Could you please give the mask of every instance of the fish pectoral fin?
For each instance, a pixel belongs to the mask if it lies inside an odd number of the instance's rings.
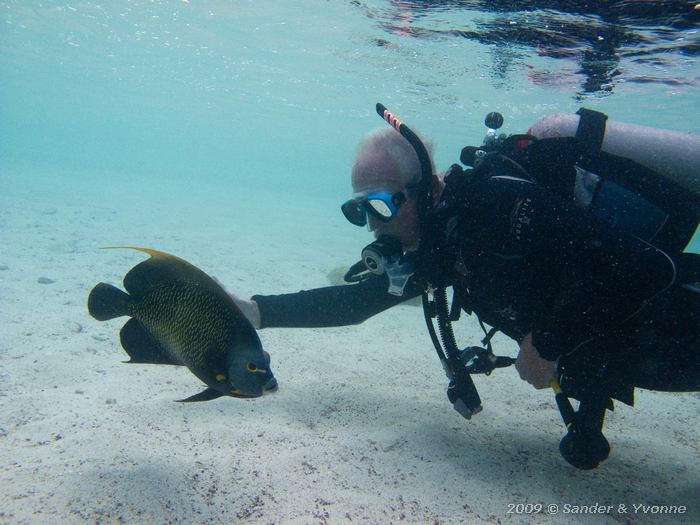
[[[182,364],[173,359],[168,353],[138,320],[131,318],[120,331],[120,340],[122,346],[130,358],[129,363],[160,364],[180,365]]]
[[[196,402],[212,400],[220,397],[224,395],[224,394],[217,390],[213,388],[208,388],[203,391],[188,398],[178,401],[181,402]]]

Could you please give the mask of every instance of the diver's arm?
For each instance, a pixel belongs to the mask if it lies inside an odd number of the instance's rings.
[[[337,286],[332,286],[280,295],[255,295],[250,299],[258,306],[260,319],[259,328],[276,327],[322,327],[343,326],[361,323],[370,317],[420,294],[422,289],[412,280],[407,284],[404,296],[398,297],[388,293],[388,282],[386,276],[373,276],[359,283]]]

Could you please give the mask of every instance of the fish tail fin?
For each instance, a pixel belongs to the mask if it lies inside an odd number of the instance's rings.
[[[100,321],[108,320],[128,314],[128,304],[131,297],[126,293],[112,285],[105,283],[99,283],[91,290],[88,300],[88,310],[91,316]]]

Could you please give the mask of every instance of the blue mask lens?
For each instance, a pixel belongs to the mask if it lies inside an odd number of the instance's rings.
[[[357,226],[365,226],[367,223],[367,214],[359,199],[351,199],[342,204],[341,210],[348,221]]]
[[[407,199],[405,191],[392,194],[387,192],[373,193],[347,201],[341,206],[341,210],[348,221],[353,224],[359,226],[365,226],[367,223],[367,213],[369,213],[382,222],[390,222],[395,216],[399,208]]]

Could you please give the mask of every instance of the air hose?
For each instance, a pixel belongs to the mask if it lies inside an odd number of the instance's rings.
[[[447,391],[448,397],[456,410],[467,419],[481,410],[481,400],[472,379],[462,362],[450,320],[446,289],[442,287],[434,291],[434,303],[429,302],[427,292],[423,292],[423,305],[426,322],[433,343],[450,382]],[[425,239],[427,234],[427,216],[432,204],[432,164],[425,146],[415,133],[381,103],[376,103],[376,112],[408,141],[414,150],[420,163],[422,196],[419,206],[419,216],[421,227],[421,239]],[[437,336],[432,320],[436,315],[438,319],[438,327],[442,344]],[[441,350],[444,345],[445,351]],[[436,307],[434,312],[432,306]]]

